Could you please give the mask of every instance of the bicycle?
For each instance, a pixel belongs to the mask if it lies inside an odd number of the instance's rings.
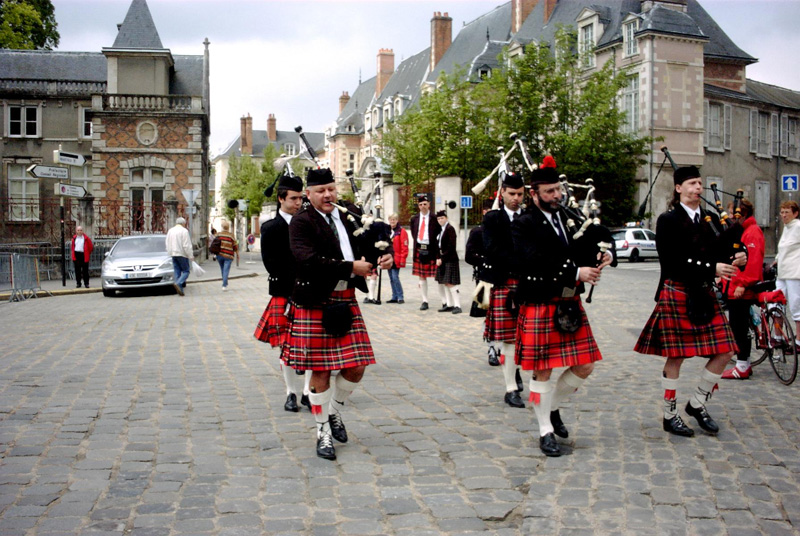
[[[780,382],[787,386],[793,383],[796,378],[798,370],[798,349],[795,342],[795,337],[792,327],[792,321],[786,313],[786,299],[781,290],[775,290],[775,281],[768,281],[755,285],[754,289],[758,294],[759,305],[751,308],[749,336],[754,343],[751,347],[751,366],[757,366],[768,358]]]

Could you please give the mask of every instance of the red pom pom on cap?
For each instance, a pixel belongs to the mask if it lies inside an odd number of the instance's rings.
[[[548,155],[544,157],[543,162],[541,167],[544,168],[551,168],[555,169],[557,167],[555,159],[550,155]]]

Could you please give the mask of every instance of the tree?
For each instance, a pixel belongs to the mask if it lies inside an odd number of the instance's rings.
[[[0,48],[29,50],[38,49],[51,50],[58,45],[60,38],[57,28],[54,6],[50,0],[0,0]]]
[[[226,181],[221,190],[221,194],[225,202],[225,213],[227,218],[233,220],[236,211],[227,206],[228,201],[232,200],[247,199],[248,207],[244,216],[248,218],[253,215],[259,214],[266,199],[263,191],[273,182],[278,172],[274,169],[273,164],[279,156],[278,150],[270,143],[265,147],[263,154],[263,162],[254,161],[250,156],[231,157],[229,164],[229,169]]]

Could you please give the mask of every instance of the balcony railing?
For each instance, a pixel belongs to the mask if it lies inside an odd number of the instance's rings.
[[[185,95],[143,95],[121,94],[109,94],[103,96],[103,110],[110,111],[134,111],[157,112],[202,112],[202,98]]]

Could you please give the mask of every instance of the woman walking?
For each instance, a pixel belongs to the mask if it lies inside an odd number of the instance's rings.
[[[230,232],[230,224],[224,220],[221,226],[223,230],[216,235],[221,240],[220,250],[216,257],[221,270],[222,280],[222,290],[226,292],[228,284],[228,278],[231,266],[234,258],[238,258],[238,244],[235,238]]]

